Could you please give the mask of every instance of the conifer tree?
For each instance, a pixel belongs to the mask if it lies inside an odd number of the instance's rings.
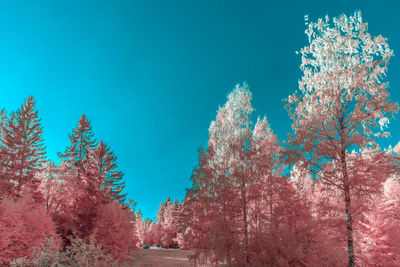
[[[126,198],[126,194],[121,193],[125,186],[125,182],[123,180],[123,173],[117,170],[116,157],[107,145],[102,141],[100,141],[97,147],[89,153],[88,160],[88,192],[91,195],[97,196],[99,200],[107,202],[115,200],[121,203],[125,202]]]
[[[79,121],[77,126],[73,132],[69,137],[71,144],[66,149],[64,153],[58,153],[58,156],[64,161],[68,163],[77,170],[77,175],[80,176],[86,172],[86,166],[88,159],[89,152],[96,147],[96,140],[92,131],[91,121],[86,118],[86,115],[82,115]]]
[[[88,197],[90,195],[89,188],[90,176],[88,172],[88,165],[89,155],[96,146],[96,142],[90,120],[87,119],[85,115],[82,115],[77,126],[73,132],[69,137],[71,144],[66,149],[64,153],[57,153],[62,160],[63,167],[60,171],[60,176],[64,176],[66,187],[71,194],[72,199],[64,204],[64,208],[71,211],[64,214],[59,218],[64,226],[62,229],[65,235],[74,233],[80,238],[87,240],[92,233],[97,208],[94,196]]]
[[[37,189],[39,182],[35,176],[42,168],[42,164],[45,158],[45,149],[42,136],[42,129],[38,112],[35,108],[35,102],[33,97],[29,96],[25,101],[21,108],[11,114],[3,130],[3,143],[0,149],[2,174],[3,183],[8,185],[6,188],[9,194],[20,197],[22,190],[27,190],[32,193],[37,201],[41,198]],[[5,120],[3,115],[2,120]]]

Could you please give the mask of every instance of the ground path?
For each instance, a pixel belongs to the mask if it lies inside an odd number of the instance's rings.
[[[194,252],[189,250],[169,249],[139,249],[131,252],[130,257],[132,258],[131,262],[134,267],[192,267],[195,265],[188,260],[188,256],[193,255]],[[206,265],[198,265],[196,266],[206,267],[213,266],[208,264]]]

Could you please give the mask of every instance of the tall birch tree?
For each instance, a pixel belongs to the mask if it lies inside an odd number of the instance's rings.
[[[299,82],[299,90],[288,97],[286,106],[293,123],[294,134],[290,136],[288,142],[292,148],[290,155],[295,156],[302,165],[323,183],[337,189],[343,201],[344,218],[346,222],[346,229],[348,266],[355,266],[353,231],[353,198],[364,190],[372,189],[358,185],[363,184],[368,185],[367,181],[374,178],[368,172],[376,173],[376,169],[391,168],[386,154],[374,155],[379,160],[379,164],[372,163],[371,167],[364,169],[362,177],[350,175],[353,171],[350,162],[350,153],[364,147],[377,148],[376,141],[379,137],[384,137],[390,134],[384,130],[389,120],[398,110],[398,105],[390,100],[388,90],[388,83],[384,81],[389,61],[393,54],[385,38],[380,35],[373,37],[367,32],[367,23],[363,22],[360,11],[351,16],[341,15],[336,18],[330,19],[326,17],[315,22],[308,23],[306,32],[310,44],[300,50],[302,60],[300,68],[304,74]],[[359,179],[364,179],[364,183]]]

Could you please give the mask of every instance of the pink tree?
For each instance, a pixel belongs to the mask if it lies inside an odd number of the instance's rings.
[[[51,161],[46,161],[43,165],[42,171],[36,176],[40,181],[39,189],[43,196],[43,200],[46,210],[49,215],[53,216],[60,211],[63,199],[65,198],[67,193],[65,191],[65,184],[63,180],[58,176],[58,170],[56,165]]]
[[[137,239],[138,237],[137,247],[141,247],[145,244],[149,245],[153,245],[153,241],[151,241],[149,237],[150,235],[150,227],[153,222],[152,221],[142,217],[142,213],[138,210],[135,215],[135,228]]]
[[[135,222],[130,211],[125,207],[116,201],[113,201],[105,205],[100,206],[98,209],[95,221],[93,234],[97,244],[99,244],[105,252],[111,253],[113,257],[122,262],[133,248],[136,247],[137,239],[135,232]]]
[[[22,197],[15,201],[7,197],[3,198],[0,204],[0,264],[3,266],[7,266],[9,262],[13,259],[21,257],[32,257],[36,248],[37,250],[42,244],[47,242],[47,239],[53,238],[56,244],[58,244],[58,240],[53,222],[50,216],[46,214],[45,208],[34,200],[30,194],[24,194]]]
[[[157,214],[157,222],[161,232],[161,243],[163,247],[170,247],[176,243],[176,238],[178,230],[178,223],[176,215],[176,206],[172,204],[171,198],[168,198],[166,202],[160,204],[159,210]]]
[[[65,185],[66,191],[70,197],[67,201],[63,202],[62,213],[58,214],[57,219],[66,246],[69,242],[67,236],[73,234],[87,241],[89,237],[92,233],[94,220],[96,216],[96,204],[94,198],[98,195],[89,194],[87,186],[92,185],[88,169],[89,156],[96,146],[96,141],[92,129],[90,120],[87,119],[85,115],[82,115],[77,126],[69,137],[71,144],[66,149],[64,153],[57,153],[62,160],[62,168],[59,169],[59,175]]]
[[[79,228],[80,222],[78,216],[79,204],[79,200],[83,198],[83,191],[79,185],[80,185],[77,180],[77,170],[71,167],[71,165],[67,162],[63,161],[54,169],[43,172],[40,178],[42,182],[40,187],[44,195],[45,200],[45,204],[49,213],[52,217],[56,224],[58,232],[62,238],[64,247],[70,244],[69,236],[73,235],[74,233],[79,234]]]
[[[383,129],[390,116],[397,112],[398,108],[397,104],[391,102],[387,90],[388,85],[383,81],[383,77],[386,73],[388,61],[393,54],[382,35],[372,38],[367,31],[367,24],[362,22],[361,13],[357,12],[352,16],[343,15],[330,21],[327,16],[324,20],[320,19],[315,23],[309,23],[306,32],[309,38],[309,46],[304,47],[300,52],[302,56],[302,63],[300,67],[304,74],[299,83],[299,92],[288,97],[286,106],[293,121],[294,136],[291,136],[288,142],[296,153],[290,154],[300,161],[305,168],[327,185],[336,189],[343,201],[343,208],[346,225],[347,248],[348,254],[348,266],[355,266],[353,232],[353,199],[369,190],[374,189],[368,186],[372,172],[377,173],[382,172],[386,175],[390,159],[385,155],[377,153],[376,158],[384,165],[380,166],[372,161],[370,167],[365,167],[362,177],[353,176],[350,151],[359,149],[366,146],[374,146],[376,138],[389,135]],[[371,168],[380,169],[379,171],[371,171]]]
[[[178,244],[179,248],[185,248],[185,244],[184,235],[187,223],[186,215],[183,209],[183,204],[180,204],[177,199],[176,201],[175,199],[172,210],[173,222],[173,228],[176,237],[172,240],[174,244]]]
[[[78,177],[86,172],[86,166],[89,156],[89,152],[93,150],[96,146],[96,140],[92,130],[91,121],[87,119],[85,115],[82,115],[79,121],[77,126],[69,137],[71,144],[66,149],[64,153],[58,153],[58,156],[65,162],[69,163],[72,167],[77,169],[77,175]]]
[[[100,141],[96,148],[89,152],[87,164],[87,182],[86,186],[89,198],[95,198],[98,203],[104,202],[106,203],[113,200],[116,200],[122,203],[126,200],[126,194],[121,193],[125,186],[123,179],[123,173],[117,169],[116,157],[107,145],[102,141]]]
[[[211,146],[208,150],[200,149],[199,154],[199,163],[192,173],[192,187],[187,193],[184,202],[184,207],[185,213],[189,215],[187,228],[185,231],[185,240],[187,245],[196,250],[196,254],[194,258],[198,260],[204,257],[209,259],[217,264],[220,261],[225,261],[230,264],[236,250],[236,256],[240,257],[241,255],[237,249],[238,245],[235,239],[235,233],[234,229],[237,229],[234,222],[231,209],[234,204],[230,200],[234,199],[233,192],[227,185],[229,179],[223,179],[223,174],[217,176],[216,169],[212,167],[212,159],[214,154]],[[237,231],[239,235],[238,237],[242,237],[241,232]]]
[[[383,190],[382,194],[375,197],[374,198],[373,208],[366,213],[366,218],[365,223],[362,224],[359,238],[361,245],[360,249],[364,254],[364,256],[361,263],[366,266],[375,266],[379,265],[390,266],[398,266],[400,263],[400,227],[399,229],[400,219],[398,212],[400,205],[400,180],[394,176],[390,176],[383,184]]]
[[[311,216],[306,206],[300,203],[290,183],[281,174],[280,149],[278,141],[270,128],[266,119],[258,120],[252,130],[249,117],[253,109],[250,102],[251,94],[245,86],[236,88],[229,96],[224,106],[219,109],[216,120],[211,123],[209,145],[207,150],[199,150],[199,164],[192,173],[192,186],[183,202],[183,213],[189,217],[184,235],[187,246],[196,248],[198,258],[203,254],[215,263],[223,262],[240,265],[285,265],[301,264],[314,265],[317,260],[315,256],[319,251],[315,246],[306,253],[301,253],[301,246],[306,251],[306,245],[316,239],[306,229],[312,225]],[[314,253],[314,260],[310,255]]]
[[[249,224],[251,264],[258,266],[266,265],[277,266],[287,265],[308,266],[317,266],[329,258],[322,256],[326,252],[320,244],[316,245],[320,229],[312,216],[308,198],[304,195],[309,194],[308,190],[312,187],[312,180],[306,181],[297,180],[295,184],[300,193],[296,194],[295,187],[282,173],[284,166],[280,160],[281,150],[277,139],[269,126],[268,122],[265,118],[256,122],[249,144],[249,175],[256,179],[249,187]]]
[[[212,164],[220,180],[219,182],[222,186],[222,190],[226,191],[226,196],[231,195],[231,201],[235,199],[240,210],[239,215],[232,209],[230,216],[240,218],[242,222],[243,236],[241,239],[243,243],[244,261],[248,263],[249,259],[248,214],[248,185],[254,181],[254,177],[250,175],[247,169],[248,163],[248,145],[251,134],[250,122],[249,117],[253,110],[250,100],[252,96],[246,84],[241,87],[237,85],[235,89],[228,95],[228,99],[224,106],[219,109],[216,120],[211,123],[209,130],[210,135],[209,142],[210,146],[214,149],[215,153],[212,159]]]
[[[29,96],[21,108],[11,114],[9,119],[2,130],[2,139],[3,143],[0,149],[1,178],[5,187],[2,188],[3,192],[6,188],[6,193],[20,198],[22,189],[28,190],[32,193],[37,201],[41,202],[41,196],[37,189],[39,182],[36,176],[41,170],[44,159],[45,149],[42,136],[42,127],[38,116],[38,112],[35,108],[35,102],[32,96]],[[6,119],[3,115],[2,120]]]

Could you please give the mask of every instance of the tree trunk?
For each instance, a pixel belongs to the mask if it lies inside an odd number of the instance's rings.
[[[348,187],[348,185],[346,190],[345,188],[345,201],[346,205],[345,207],[346,211],[347,229],[348,252],[348,266],[351,267],[355,266],[354,263],[354,255],[353,238],[352,219],[351,209],[350,192]]]
[[[343,146],[341,153],[342,172],[344,185],[345,209],[346,218],[347,238],[348,261],[348,266],[350,267],[355,267],[354,258],[353,234],[352,223],[351,199],[350,194],[350,186],[348,174],[347,170],[346,157],[346,152]]]
[[[245,187],[245,183],[242,183],[241,189],[242,199],[242,208],[243,216],[244,234],[244,239],[245,257],[245,261],[248,265],[249,261],[249,256],[248,249],[249,251],[248,238],[248,230],[247,211],[247,203]]]

